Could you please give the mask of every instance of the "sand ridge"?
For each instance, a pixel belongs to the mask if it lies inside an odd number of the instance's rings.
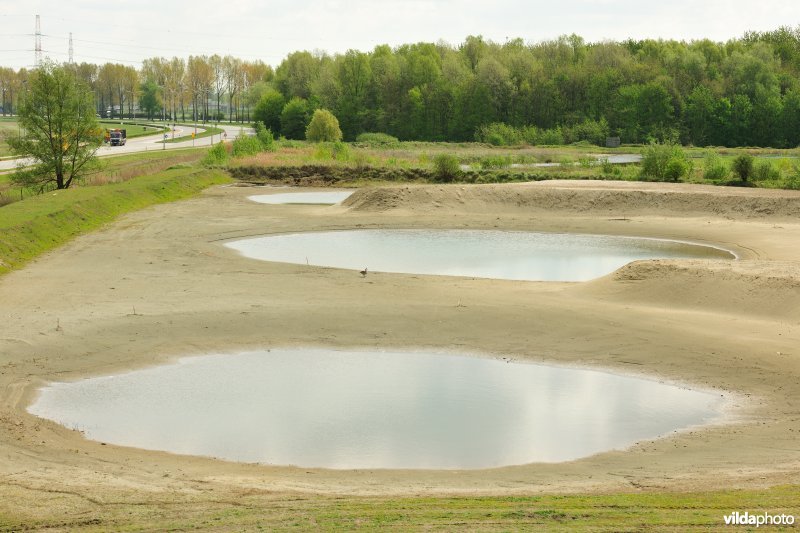
[[[800,248],[800,224],[794,217],[800,201],[798,193],[744,189],[712,191],[691,186],[594,182],[519,184],[515,185],[390,187],[360,191],[342,206],[265,206],[246,200],[253,188],[217,187],[197,198],[133,213],[0,279],[0,498],[24,508],[35,494],[73,494],[87,500],[132,502],[144,498],[174,501],[232,498],[241,490],[338,494],[526,494],[548,491],[678,490],[765,486],[800,482]],[[140,368],[189,354],[226,352],[271,346],[405,347],[488,353],[523,360],[549,361],[649,375],[715,390],[737,402],[736,423],[696,429],[564,464],[535,464],[480,471],[336,471],[240,464],[126,448],[87,441],[79,433],[29,415],[25,409],[41,383]],[[540,283],[375,273],[365,278],[352,271],[247,260],[221,245],[227,240],[253,235],[299,231],[380,227],[494,228],[520,230],[601,233],[673,238],[718,244],[737,251],[741,261],[639,261],[589,283]]]

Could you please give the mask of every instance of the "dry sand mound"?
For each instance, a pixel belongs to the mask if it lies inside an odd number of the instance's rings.
[[[360,190],[343,203],[352,210],[367,212],[395,210],[411,212],[424,212],[432,210],[468,210],[474,213],[522,210],[530,212],[554,212],[613,214],[620,216],[658,215],[679,217],[712,215],[718,217],[752,219],[768,217],[776,219],[800,219],[800,191],[795,191],[647,183],[583,181],[559,181],[519,184],[416,186],[411,185]]]
[[[666,309],[682,308],[708,312],[747,315],[786,320],[792,323],[800,322],[800,264],[787,262],[676,260],[652,260],[633,262],[605,277],[582,286],[579,290],[600,299],[633,302]]]

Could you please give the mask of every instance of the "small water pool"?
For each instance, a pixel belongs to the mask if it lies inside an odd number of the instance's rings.
[[[343,201],[355,192],[351,190],[345,191],[305,192],[281,193],[249,196],[248,199],[259,203],[276,205],[279,204],[309,204],[332,205],[337,204]]]
[[[396,469],[476,469],[539,462],[569,461],[611,449],[623,449],[640,440],[656,438],[682,428],[715,421],[721,416],[722,396],[649,380],[591,370],[523,363],[474,356],[415,352],[372,352],[317,349],[274,349],[186,358],[174,363],[123,374],[48,385],[29,409],[30,413],[82,431],[89,439],[121,445],[246,462],[341,469],[389,468]]]
[[[480,230],[385,230],[379,229],[315,232],[274,235],[229,242],[224,245],[251,258],[259,260],[351,269],[400,273],[432,274],[533,281],[585,281],[605,275],[634,260],[665,258],[699,258],[732,259],[736,257],[731,252],[713,247],[669,240],[615,236]]]

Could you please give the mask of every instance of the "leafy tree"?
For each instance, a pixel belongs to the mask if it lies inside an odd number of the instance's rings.
[[[263,124],[268,129],[275,131],[281,131],[281,115],[286,102],[282,94],[274,90],[270,90],[261,96],[253,112],[253,116],[254,120]]]
[[[139,100],[139,105],[147,114],[148,118],[152,120],[154,115],[156,115],[162,108],[160,92],[160,89],[154,81],[148,79],[141,87],[141,92]]]
[[[303,140],[309,120],[309,105],[307,101],[301,98],[295,97],[286,104],[283,109],[281,115],[281,133],[288,139]]]
[[[305,134],[306,139],[313,142],[333,142],[342,140],[342,133],[337,118],[329,111],[325,109],[318,109],[314,111],[312,119],[307,128]]]
[[[96,160],[95,154],[102,141],[102,133],[95,118],[95,110],[92,91],[67,68],[47,62],[31,74],[27,84],[27,89],[18,108],[19,122],[25,133],[21,136],[8,138],[8,144],[16,155],[32,159],[34,165],[17,169],[11,179],[22,186],[38,188],[41,192],[51,188],[66,189],[84,174]]]

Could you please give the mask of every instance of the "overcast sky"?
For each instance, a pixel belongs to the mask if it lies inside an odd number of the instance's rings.
[[[33,65],[35,15],[40,14],[43,54],[57,61],[67,61],[69,33],[73,34],[74,60],[95,63],[118,62],[138,67],[144,57],[228,54],[249,60],[259,59],[276,67],[292,50],[323,50],[333,54],[351,49],[369,51],[376,45],[444,41],[457,46],[469,35],[479,35],[496,42],[517,38],[533,43],[576,32],[590,42],[631,38],[657,38],[687,40],[707,38],[720,42],[740,36],[748,30],[765,31],[783,26],[800,27],[800,0],[577,0],[543,1],[493,0],[191,0],[128,0],[115,2],[107,0],[0,0],[0,66],[20,67]]]

